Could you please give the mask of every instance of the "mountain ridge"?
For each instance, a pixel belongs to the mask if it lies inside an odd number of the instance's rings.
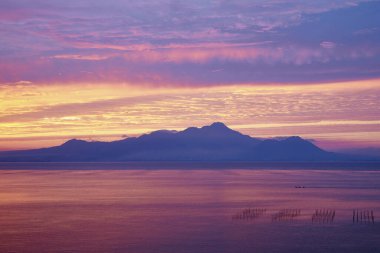
[[[89,162],[152,161],[273,161],[341,161],[366,159],[362,157],[345,155],[326,151],[318,147],[312,143],[298,136],[291,136],[279,139],[264,139],[252,137],[231,129],[221,122],[215,122],[210,125],[201,127],[189,127],[182,131],[160,130],[136,137],[131,137],[111,142],[91,141],[72,139],[58,146],[46,148],[29,150],[0,152],[0,161],[11,162],[21,161],[26,162],[36,161],[49,162]]]

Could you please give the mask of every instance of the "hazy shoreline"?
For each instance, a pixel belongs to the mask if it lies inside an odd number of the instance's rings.
[[[210,170],[237,169],[258,170],[262,169],[287,170],[311,170],[315,169],[320,170],[380,170],[380,162],[374,161],[376,162],[191,162],[187,161],[179,162],[171,162],[154,161],[150,162],[0,162],[0,170],[33,170],[38,169],[45,170],[110,170],[114,169],[127,170],[139,169],[150,170],[160,170],[164,169],[173,170]]]

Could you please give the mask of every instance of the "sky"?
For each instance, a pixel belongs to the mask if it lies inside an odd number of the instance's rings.
[[[158,129],[183,129],[189,126],[201,126],[220,121],[241,132],[256,137],[268,137],[298,135],[313,141],[321,147],[332,150],[347,148],[380,147],[380,45],[380,1],[340,0],[299,1],[295,0],[234,0],[146,0],[111,0],[105,1],[91,0],[1,0],[0,8],[0,150],[9,150],[44,147],[59,144],[70,138],[109,141],[138,135]]]

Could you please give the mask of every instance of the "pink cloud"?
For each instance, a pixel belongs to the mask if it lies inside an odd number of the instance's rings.
[[[53,56],[53,58],[61,59],[92,60],[101,60],[116,57],[121,57],[128,61],[147,62],[151,63],[158,62],[185,63],[183,62],[198,63],[206,63],[214,60],[231,61],[238,61],[255,62],[259,60],[268,63],[274,63],[279,62],[289,64],[297,64],[295,65],[309,64],[316,61],[321,62],[328,60],[330,56],[328,52],[324,52],[319,49],[291,47],[284,48],[284,47],[273,48],[260,46],[261,43],[206,43],[184,44],[172,44],[157,46],[146,43],[142,44],[120,45],[106,44],[83,42],[77,42],[70,44],[74,47],[92,49],[112,49],[117,51],[112,53],[106,52],[99,52],[99,54],[89,55],[66,54]]]
[[[279,47],[275,48],[255,46],[256,45],[242,44],[208,43],[209,44],[187,45],[170,45],[163,47],[153,47],[145,46],[145,49],[139,50],[131,50],[120,55],[124,58],[129,61],[162,62],[183,63],[183,62],[200,63],[210,62],[215,60],[226,61],[255,62],[261,61],[268,64],[281,63],[299,65],[310,64],[314,62],[326,62],[336,57],[329,52],[317,48],[295,47]],[[349,58],[366,57],[374,54],[366,50],[349,50],[344,58]]]
[[[59,59],[65,59],[78,60],[82,60],[97,61],[104,60],[112,57],[114,55],[93,55],[95,54],[89,55],[71,54],[60,54],[62,55],[58,55],[52,56],[52,58]]]
[[[336,44],[334,42],[328,41],[324,41],[320,43],[320,46],[323,48],[328,49],[332,49],[336,47]]]

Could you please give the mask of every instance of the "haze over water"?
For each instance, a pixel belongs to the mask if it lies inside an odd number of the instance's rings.
[[[179,164],[177,170],[23,170],[0,170],[0,252],[279,252],[380,252],[380,171],[338,170],[237,170],[233,168],[220,170],[183,170]],[[364,218],[372,212],[375,218]],[[360,215],[353,218],[353,209]]]

